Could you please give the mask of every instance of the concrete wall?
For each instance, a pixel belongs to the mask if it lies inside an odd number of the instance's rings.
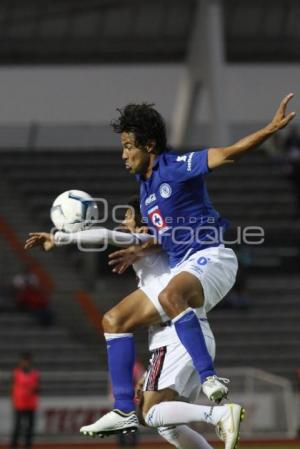
[[[116,116],[116,108],[131,102],[139,102],[143,101],[154,102],[170,124],[179,82],[183,74],[183,65],[144,65],[140,66],[106,65],[104,66],[49,67],[5,67],[0,69],[0,145],[9,145],[30,140],[27,127],[32,121],[41,123],[45,125],[39,134],[38,141],[43,146],[50,140],[50,144],[59,145],[63,142],[86,144],[85,142],[108,145],[118,142],[108,127],[110,120]],[[232,137],[239,133],[239,129],[246,130],[269,121],[281,97],[292,90],[298,95],[294,101],[293,107],[300,112],[300,95],[297,91],[300,78],[300,64],[294,65],[227,65],[224,82],[227,98],[227,119],[232,128]],[[201,137],[204,142],[210,119],[210,114],[205,94],[196,118],[197,126],[190,139],[192,143]],[[68,125],[76,123],[76,129]]]

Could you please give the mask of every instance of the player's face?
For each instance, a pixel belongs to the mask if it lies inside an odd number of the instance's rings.
[[[136,224],[134,212],[132,208],[128,208],[125,214],[124,220],[123,220],[122,224],[131,232],[135,232],[136,230]]]
[[[141,148],[136,145],[135,137],[134,133],[130,132],[121,133],[122,153],[122,158],[126,168],[130,173],[134,174],[138,174],[145,175],[149,167],[151,161],[150,154],[146,148]]]

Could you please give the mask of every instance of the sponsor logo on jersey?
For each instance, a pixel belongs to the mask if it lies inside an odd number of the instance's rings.
[[[176,160],[178,162],[186,162],[187,158],[187,155],[180,155],[182,156],[178,156]]]
[[[161,197],[166,199],[170,197],[172,193],[172,189],[170,185],[168,183],[165,183],[161,184],[159,189]]]
[[[192,171],[192,159],[194,155],[194,152],[193,152],[189,155],[187,163],[187,171],[190,172]]]
[[[146,206],[152,203],[152,202],[156,201],[156,197],[155,193],[153,193],[147,197],[145,201],[145,204]]]
[[[164,232],[169,228],[158,206],[156,206],[151,209],[148,212],[149,217],[152,223],[158,231],[160,234]]]

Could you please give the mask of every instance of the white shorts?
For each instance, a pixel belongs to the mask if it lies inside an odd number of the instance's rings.
[[[173,276],[184,271],[192,274],[198,278],[203,288],[205,303],[204,302],[205,311],[208,312],[222,300],[234,285],[238,266],[236,255],[231,248],[227,248],[222,245],[221,246],[208,248],[197,252],[193,254],[186,260],[171,269]]]
[[[170,270],[157,259],[156,264],[152,267],[153,273],[157,269],[156,276],[147,280],[140,288],[148,297],[160,315],[162,322],[170,320],[170,318],[163,309],[158,299],[159,294],[168,284],[171,279],[177,274],[183,271],[189,272],[198,278],[203,288],[205,304],[205,311],[208,312],[222,300],[234,285],[238,266],[237,258],[232,249],[221,246],[217,247],[213,247],[199,251],[193,254],[186,260]]]
[[[182,344],[178,342],[161,347],[153,351],[150,361],[150,365],[146,375],[143,389],[146,391],[156,391],[168,388],[175,390],[181,396],[192,402],[196,400],[201,390],[199,375],[195,369],[191,358]],[[204,335],[208,351],[214,361],[215,355],[215,342],[213,334],[209,331],[205,331]]]

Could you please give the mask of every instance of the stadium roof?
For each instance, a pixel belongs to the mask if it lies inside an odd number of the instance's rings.
[[[179,62],[184,60],[193,26],[197,0],[6,0],[2,0],[0,7],[0,64],[80,63]],[[224,0],[224,11],[225,45],[227,61],[232,62],[300,62],[300,0]]]

